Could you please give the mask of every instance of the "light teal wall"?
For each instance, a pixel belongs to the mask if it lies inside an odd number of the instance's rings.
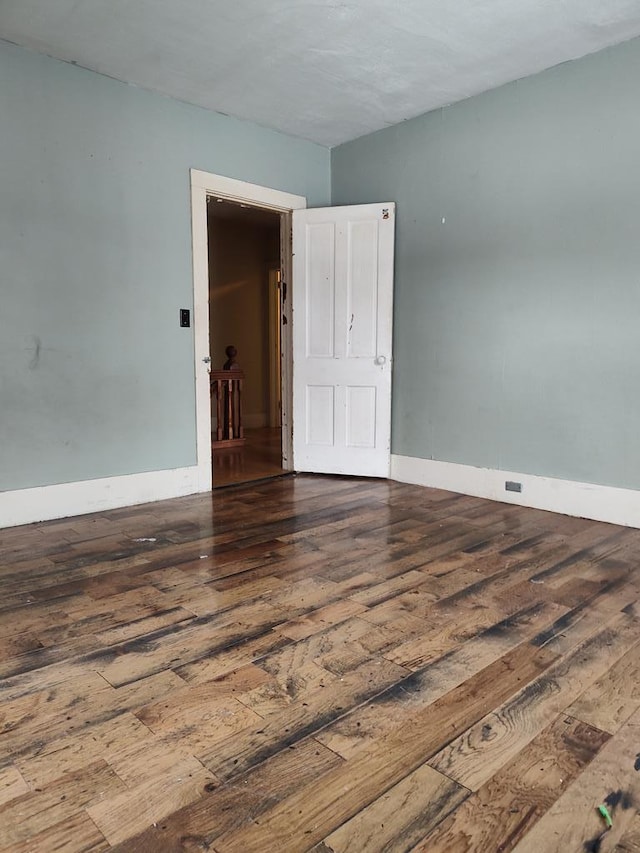
[[[640,41],[633,41],[338,147],[332,151],[333,204],[397,201],[393,426],[392,450],[398,454],[640,489]]]
[[[195,464],[195,405],[192,331],[178,328],[178,308],[192,306],[192,286],[189,171],[192,167],[306,196],[310,205],[327,204],[330,194],[330,155],[327,149],[131,87],[0,42],[0,491]]]

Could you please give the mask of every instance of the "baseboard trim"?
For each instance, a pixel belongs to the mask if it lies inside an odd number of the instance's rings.
[[[201,491],[197,466],[149,472],[4,492],[0,492],[0,528],[96,512],[192,494]]]
[[[391,479],[395,480],[544,510],[632,527],[640,529],[640,491],[499,470],[479,468],[462,464],[395,455],[391,456]],[[192,494],[201,491],[197,466],[135,474],[4,492],[0,492],[0,528],[96,512]],[[522,492],[507,492],[504,485],[507,480],[521,482]]]
[[[632,527],[640,529],[640,491],[564,480],[535,475],[475,467],[461,464],[395,455],[391,456],[391,479],[401,482],[431,487],[508,503]],[[521,493],[504,491],[506,480],[522,483]]]

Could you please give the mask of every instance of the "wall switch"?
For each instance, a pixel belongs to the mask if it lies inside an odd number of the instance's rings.
[[[190,327],[190,309],[180,309],[180,327],[186,328]]]
[[[505,491],[518,492],[518,493],[522,492],[522,483],[513,481],[505,481]]]

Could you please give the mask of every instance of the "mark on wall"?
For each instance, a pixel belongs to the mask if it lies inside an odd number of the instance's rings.
[[[28,351],[33,351],[33,355],[28,365],[30,370],[34,370],[38,367],[40,359],[41,347],[41,339],[37,336],[33,336],[33,347],[28,348]]]

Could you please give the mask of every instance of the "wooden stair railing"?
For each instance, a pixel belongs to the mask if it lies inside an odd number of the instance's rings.
[[[245,444],[244,430],[242,422],[242,396],[244,373],[241,369],[222,370],[210,371],[210,382],[213,395],[216,401],[216,410],[217,422],[212,444],[213,452],[219,452],[229,449],[240,447]]]

